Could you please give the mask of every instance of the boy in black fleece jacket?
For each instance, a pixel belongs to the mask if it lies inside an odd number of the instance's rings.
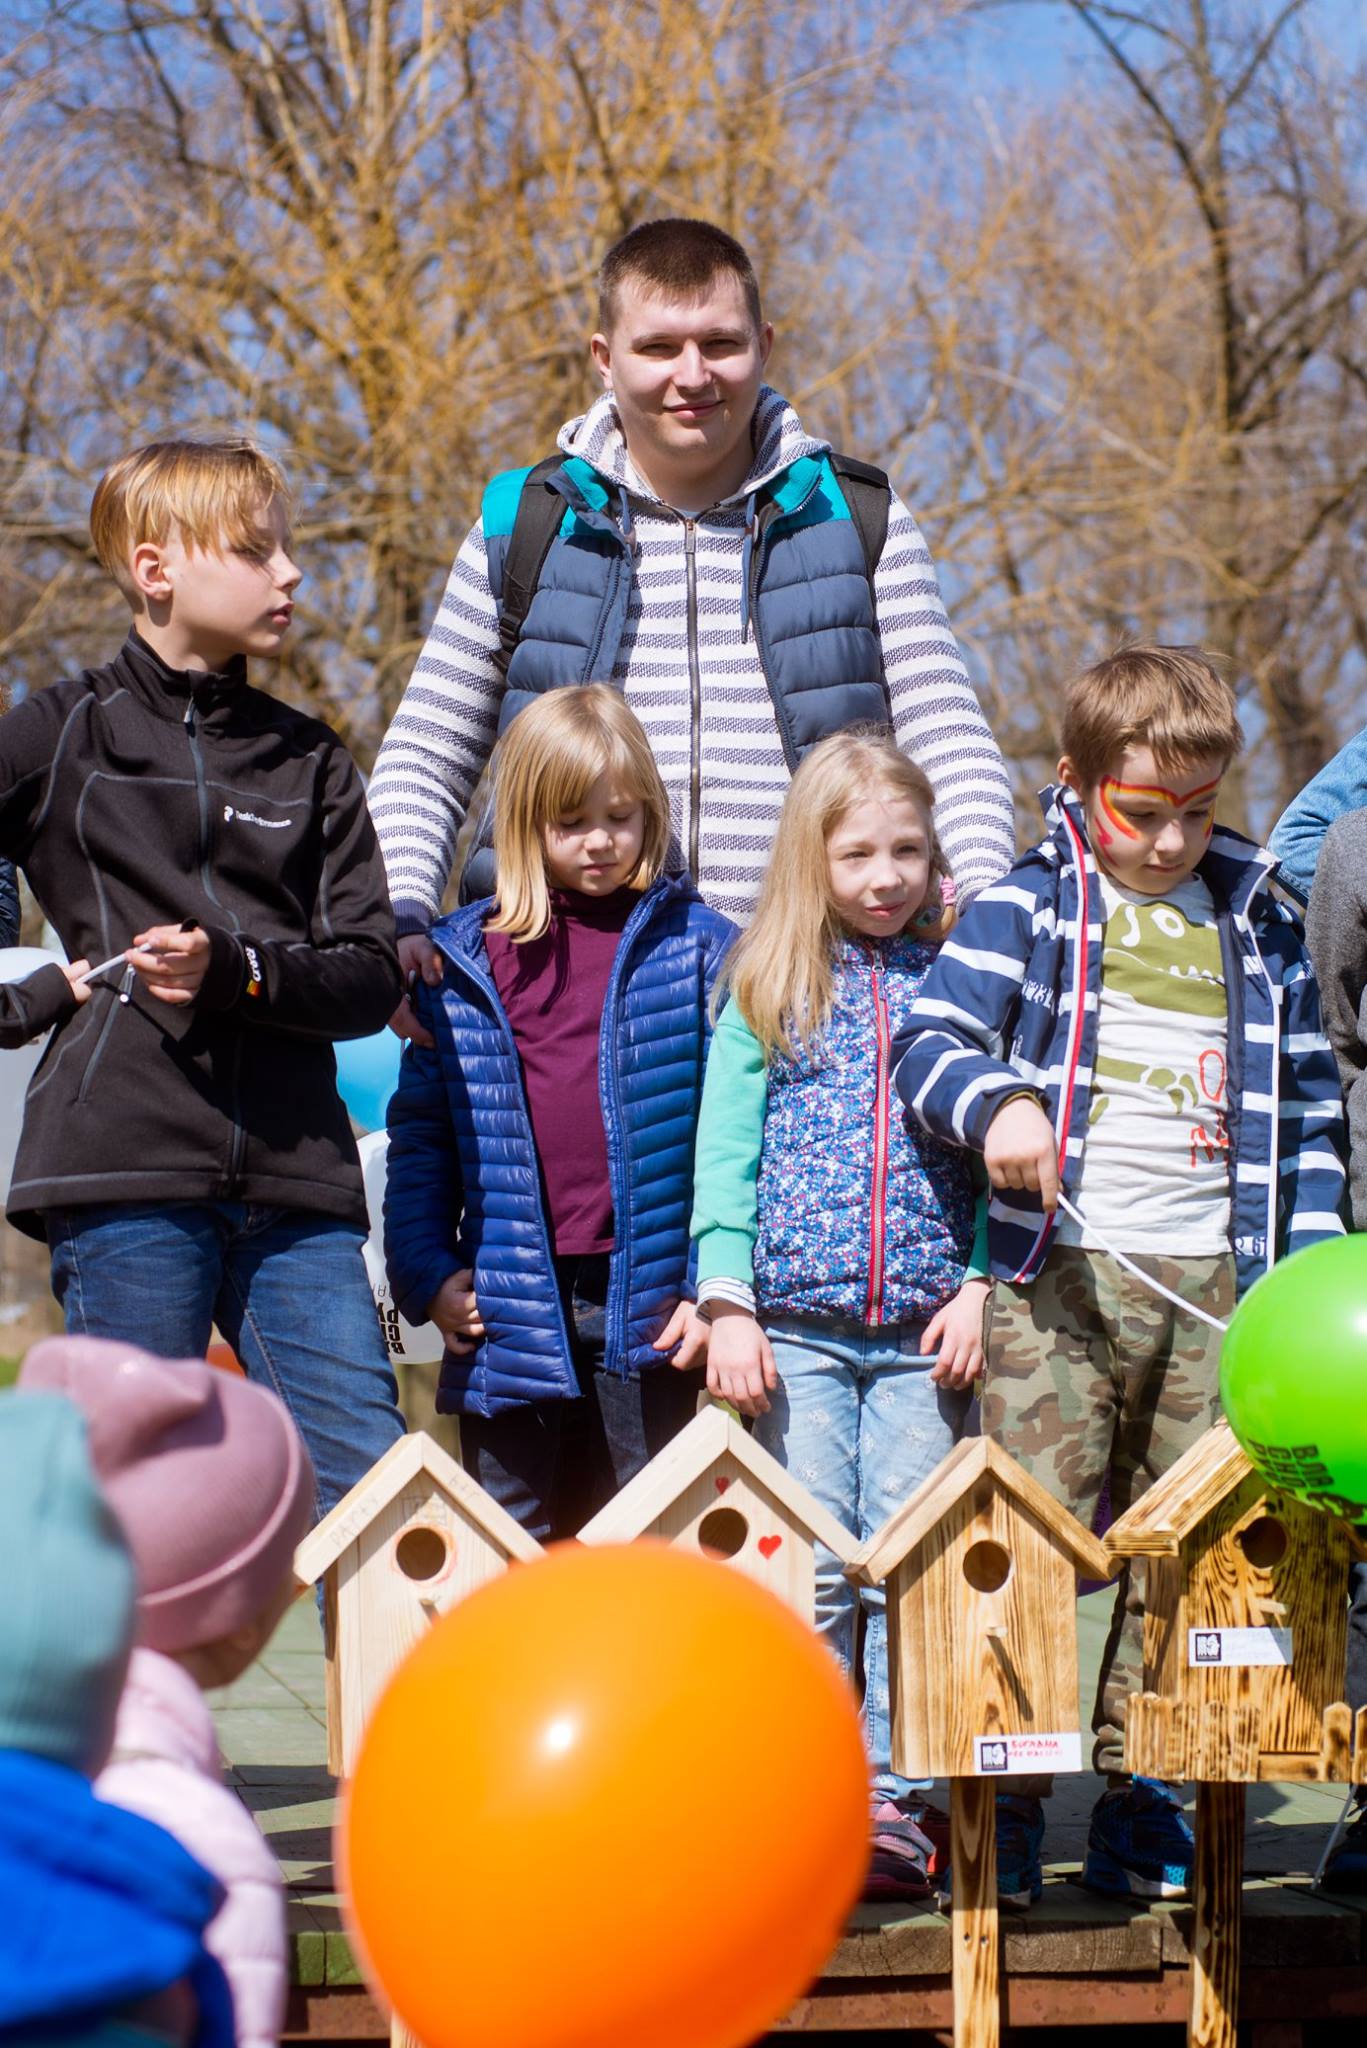
[[[70,1332],[128,1339],[165,1357],[203,1356],[214,1320],[247,1369],[284,1397],[314,1457],[321,1509],[332,1505],[403,1430],[361,1253],[367,1218],[357,1153],[336,1087],[332,1040],[376,1031],[394,1009],[400,983],[386,884],[359,776],[330,729],[247,685],[245,656],[278,652],[301,575],[290,558],[286,485],[276,465],[249,445],[166,442],[125,457],[98,484],[90,515],[95,551],[133,608],[133,630],[113,662],[37,692],[0,719],[0,854],[16,860],[70,954],[109,964],[83,1006],[71,992],[30,1087],[9,1199],[9,1220],[50,1244],[53,1284]]]

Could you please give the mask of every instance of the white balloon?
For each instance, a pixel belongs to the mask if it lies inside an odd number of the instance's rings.
[[[7,1199],[21,1128],[26,1091],[49,1034],[44,1035],[14,1050],[0,1052],[0,1201]],[[43,967],[62,963],[62,955],[32,947],[0,948],[0,983],[11,983],[23,980]]]
[[[386,1273],[383,1246],[383,1203],[387,1169],[388,1131],[382,1130],[366,1133],[358,1141],[371,1232],[362,1253],[391,1360],[422,1364],[440,1362],[444,1352],[444,1340],[434,1323],[412,1326],[398,1311]]]

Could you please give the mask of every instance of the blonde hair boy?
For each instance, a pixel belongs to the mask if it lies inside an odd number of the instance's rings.
[[[130,569],[135,549],[146,543],[163,544],[178,536],[188,549],[204,553],[268,554],[276,538],[268,516],[274,507],[290,512],[290,493],[280,465],[249,442],[203,443],[184,439],[153,443],[120,459],[100,478],[91,503],[90,530],[96,557],[136,611],[143,608],[142,595]]]
[[[136,1341],[164,1358],[202,1357],[215,1322],[247,1370],[282,1394],[309,1442],[324,1510],[351,1487],[402,1432],[392,1377],[360,1251],[369,1221],[356,1145],[338,1089],[332,1041],[378,1031],[401,991],[391,912],[362,784],[345,747],[327,725],[251,686],[247,656],[277,654],[289,630],[299,571],[289,556],[288,491],[277,464],[247,444],[162,440],[118,460],[96,487],[91,518],[96,552],[132,607],[131,631],[111,660],[34,692],[0,722],[0,853],[17,857],[71,959],[95,961],[84,1006],[70,993],[43,1070],[61,1080],[30,1092],[9,1194],[9,1220],[49,1244],[53,1286],[71,1334]]]

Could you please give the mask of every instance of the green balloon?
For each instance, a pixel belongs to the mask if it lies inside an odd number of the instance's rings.
[[[1222,1405],[1237,1439],[1260,1473],[1277,1487],[1310,1505],[1357,1522],[1367,1521],[1367,1237],[1367,1233],[1324,1240],[1276,1264],[1244,1297],[1231,1320],[1222,1347],[1220,1378]]]

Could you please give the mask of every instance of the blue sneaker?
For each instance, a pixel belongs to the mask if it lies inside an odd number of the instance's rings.
[[[1023,1911],[1040,1898],[1043,1887],[1041,1852],[1045,1822],[1040,1798],[998,1791],[995,1800],[995,1831],[998,1907]],[[936,1880],[940,1904],[947,1908],[952,1898],[952,1871],[947,1864]]]
[[[1175,1793],[1160,1781],[1139,1777],[1126,1787],[1108,1791],[1098,1800],[1091,1817],[1087,1853],[1081,1876],[1082,1885],[1103,1894],[1151,1899],[1177,1899],[1186,1897],[1190,1889],[1195,1839]]]
[[[1332,1891],[1359,1893],[1367,1892],[1367,1804],[1359,1802],[1353,1817],[1335,1847],[1319,1880],[1320,1888]]]

